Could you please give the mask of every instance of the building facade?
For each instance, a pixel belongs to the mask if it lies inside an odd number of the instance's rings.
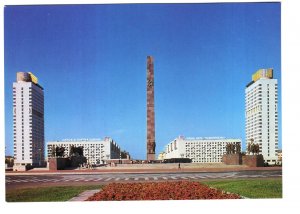
[[[175,139],[165,146],[165,159],[176,158],[191,158],[193,163],[222,163],[222,157],[226,152],[226,146],[229,142],[234,144],[239,143],[241,144],[241,139],[231,139],[220,137],[207,137],[187,138],[180,136]]]
[[[157,157],[157,160],[164,160],[166,158],[166,154],[163,150],[163,152],[160,152]]]
[[[282,164],[282,150],[278,150],[278,162],[276,163],[281,164]]]
[[[252,142],[259,144],[260,154],[262,154],[266,163],[271,164],[275,164],[278,159],[278,92],[277,79],[273,79],[273,69],[261,69],[252,75],[252,81],[246,86],[245,93],[245,107],[246,129],[246,141],[247,145]]]
[[[115,159],[124,159],[128,158],[129,154],[124,151],[121,151],[121,149],[119,145],[112,139],[108,137],[107,137],[102,140],[100,139],[68,139],[60,141],[55,141],[47,142],[47,149],[48,159],[56,156],[52,154],[52,149],[56,147],[62,147],[65,149],[64,154],[65,157],[71,156],[70,155],[71,146],[79,147],[82,146],[83,148],[83,156],[87,158],[87,162],[90,164],[100,164],[104,163],[108,160]]]
[[[27,165],[36,166],[42,165],[44,161],[44,90],[38,83],[38,79],[32,73],[28,72],[17,72],[17,81],[13,83],[13,117],[14,161],[14,171]]]

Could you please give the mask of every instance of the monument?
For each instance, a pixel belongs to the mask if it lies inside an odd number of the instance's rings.
[[[241,145],[238,141],[237,143],[228,143],[226,146],[226,154],[223,155],[222,160],[226,165],[241,165],[242,163]]]
[[[154,101],[154,61],[152,56],[147,56],[147,159],[148,161],[155,160],[155,145],[156,147],[155,140],[155,122]]]

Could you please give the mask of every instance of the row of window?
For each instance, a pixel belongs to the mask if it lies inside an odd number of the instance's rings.
[[[248,94],[246,95],[245,100],[246,101],[254,100],[258,98],[262,98],[263,97],[263,93],[260,93],[256,94],[250,94],[250,95]],[[274,93],[274,97],[277,98],[278,98],[278,95],[276,90]],[[267,96],[268,98],[270,94],[268,90],[267,92]]]

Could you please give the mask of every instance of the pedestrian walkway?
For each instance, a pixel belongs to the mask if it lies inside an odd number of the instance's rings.
[[[84,201],[88,199],[90,197],[96,193],[100,192],[102,190],[96,189],[98,190],[88,190],[83,192],[77,196],[70,199],[69,201],[75,202]]]

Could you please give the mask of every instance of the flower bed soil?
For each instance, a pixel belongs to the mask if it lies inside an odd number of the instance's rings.
[[[87,201],[109,201],[132,200],[186,200],[209,199],[240,199],[240,196],[236,194],[228,194],[220,190],[210,188],[207,186],[198,182],[188,181],[177,181],[175,182],[158,182],[136,183],[111,183],[106,186],[99,192],[88,198]]]

